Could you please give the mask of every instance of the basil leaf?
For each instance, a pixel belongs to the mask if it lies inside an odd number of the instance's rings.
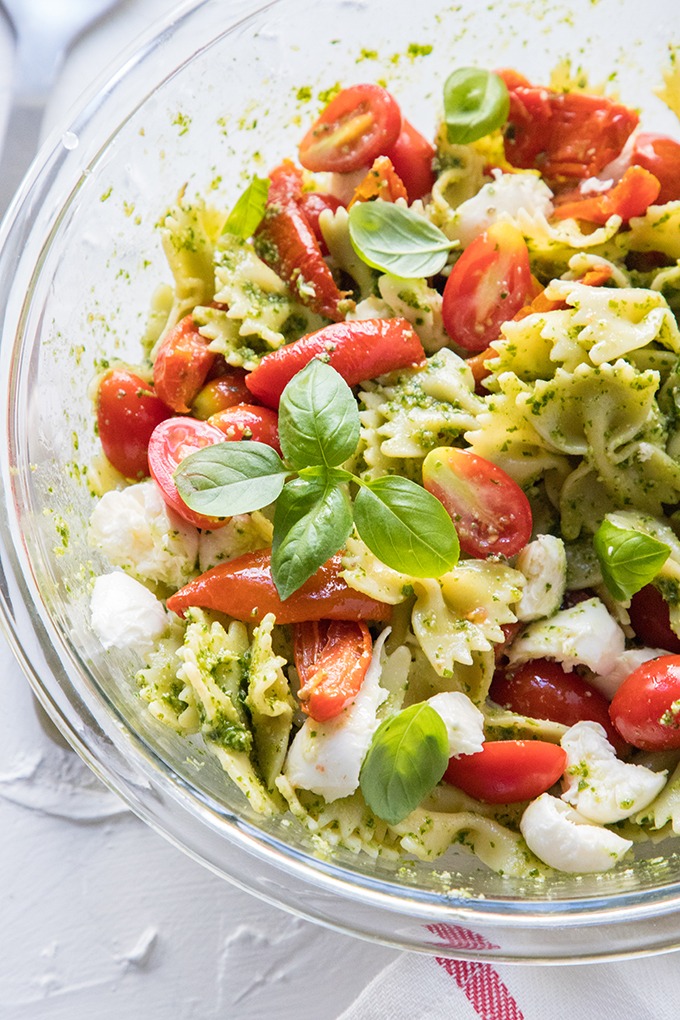
[[[374,813],[389,824],[399,824],[441,780],[448,764],[448,739],[446,726],[437,712],[429,704],[421,703],[412,706],[385,720],[376,731],[361,770],[360,785],[364,799]]]
[[[457,144],[468,144],[485,136],[506,122],[509,114],[509,96],[507,86],[499,75],[480,68],[465,67],[456,69],[447,79],[444,86],[444,117],[447,128],[448,141]]]
[[[398,571],[424,577],[437,577],[454,567],[459,558],[459,541],[453,522],[440,501],[415,482],[397,476],[387,476],[367,483],[360,488],[354,503],[354,515],[357,531],[365,543],[382,562]]]
[[[212,517],[225,517],[260,509],[277,499],[289,473],[276,452],[270,446],[254,441],[225,441],[195,451],[183,459],[173,475],[180,497],[193,510]]]
[[[355,452],[359,439],[360,422],[356,401],[350,388],[339,373],[329,365],[317,359],[313,360],[294,376],[284,389],[279,406],[279,437],[284,458],[293,468],[304,468],[315,465],[337,466],[345,461]]]
[[[230,213],[224,226],[224,232],[234,234],[245,240],[249,239],[254,233],[264,217],[270,182],[269,178],[260,178],[254,176],[249,185],[237,201]]]
[[[428,221],[407,209],[385,201],[356,202],[349,211],[349,230],[351,243],[358,256],[370,266],[406,279],[429,277],[439,272],[446,265],[447,254],[458,242],[449,240],[441,230]]]
[[[339,485],[332,470],[316,478],[296,478],[285,485],[276,504],[272,553],[272,576],[280,598],[285,600],[306,582],[320,567],[344,545],[352,527],[352,512],[346,485]]]
[[[670,548],[664,543],[639,531],[619,528],[605,518],[594,536],[594,546],[600,565],[605,585],[614,598],[623,601],[627,600],[656,577],[670,554]]]

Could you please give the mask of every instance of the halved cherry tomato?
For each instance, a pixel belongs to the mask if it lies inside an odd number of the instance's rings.
[[[278,432],[278,414],[269,408],[246,403],[242,403],[225,409],[208,418],[209,424],[214,426],[224,433],[224,438],[230,441],[251,440],[269,445],[281,456],[281,451]]]
[[[663,649],[675,654],[680,654],[680,639],[671,628],[670,621],[669,607],[661,593],[653,584],[648,584],[633,595],[629,610],[630,622],[637,638],[646,645],[650,647]]]
[[[250,395],[245,383],[246,373],[243,369],[228,367],[225,372],[207,382],[199,392],[193,401],[191,409],[193,416],[201,420],[206,420],[216,413],[225,409],[250,400]]]
[[[327,326],[265,356],[247,378],[246,383],[250,392],[267,406],[277,408],[283,391],[288,382],[315,357],[322,356],[352,386],[360,382],[415,363],[419,363],[426,357],[422,345],[411,324],[404,318],[384,319],[379,318],[342,322]]]
[[[422,474],[424,487],[441,501],[456,526],[461,548],[467,555],[479,558],[500,554],[509,557],[519,552],[530,540],[532,529],[532,513],[528,499],[518,484],[497,465],[467,450],[451,447],[439,447],[429,452],[424,460]]]
[[[445,780],[476,799],[493,804],[513,803],[533,799],[550,789],[564,773],[567,762],[567,754],[561,746],[543,741],[509,740],[486,742],[480,752],[451,759],[444,776]]]
[[[472,352],[482,351],[499,336],[501,324],[514,316],[531,295],[533,287],[527,246],[521,233],[513,224],[499,221],[491,226],[471,243],[454,265],[444,290],[442,311],[444,327],[456,344]]]
[[[383,88],[375,84],[358,84],[343,90],[334,97],[305,136],[299,146],[299,161],[306,169],[314,171],[350,172],[371,164],[377,156],[388,151],[396,142],[401,130],[402,121],[401,112],[395,99]]]
[[[653,174],[660,182],[660,192],[656,201],[660,204],[680,199],[680,143],[674,139],[664,135],[649,133],[640,133],[635,139],[631,162],[636,165],[644,168]]]
[[[188,315],[167,332],[157,352],[153,368],[155,390],[159,397],[175,411],[179,413],[189,413],[191,404],[206,380],[217,355],[208,349],[209,341],[200,334],[191,315]]]
[[[365,622],[320,620],[296,624],[293,631],[295,664],[301,681],[301,686],[298,695],[303,711],[318,722],[324,722],[339,715],[354,699],[361,687],[371,660],[372,650],[372,639]]]
[[[122,369],[113,369],[105,374],[99,384],[97,400],[97,416],[98,432],[104,453],[112,465],[125,477],[137,479],[149,475],[147,451],[151,435],[158,424],[173,414],[172,410],[154,394],[147,383],[132,372]]]
[[[385,153],[390,159],[399,177],[403,182],[407,190],[409,203],[422,198],[432,190],[435,178],[433,168],[433,161],[436,151],[433,145],[404,118],[401,131],[394,145]]]
[[[635,747],[651,751],[680,748],[680,655],[667,655],[642,664],[625,679],[615,694],[610,706],[610,716],[614,725],[623,738]]]
[[[311,192],[303,192],[298,204],[303,212],[319,244],[320,249],[323,255],[329,254],[319,223],[319,218],[322,212],[329,210],[334,214],[342,205],[341,201],[329,193]]]
[[[159,487],[165,503],[185,520],[199,528],[216,529],[227,524],[227,519],[208,517],[191,510],[180,497],[172,475],[183,459],[193,452],[204,447],[225,441],[224,434],[218,429],[206,422],[186,417],[177,417],[164,421],[154,429],[150,439],[148,452],[150,472]]]
[[[271,182],[265,215],[254,236],[256,248],[261,259],[283,278],[300,301],[319,314],[336,321],[344,317],[338,306],[345,296],[339,290],[323,257],[315,234],[300,202],[302,195],[302,172],[291,161],[287,160],[269,174]]]
[[[650,205],[657,200],[660,189],[660,183],[654,175],[640,166],[632,166],[627,169],[619,182],[607,191],[589,197],[561,203],[554,208],[554,216],[559,219],[574,218],[602,225],[613,215],[619,215],[624,222],[628,222],[632,217],[642,216]]]
[[[369,201],[378,199],[394,203],[399,198],[409,199],[403,182],[397,173],[390,158],[386,156],[380,156],[375,159],[371,168],[363,179],[356,187],[352,198],[348,206],[348,210],[357,202]]]
[[[498,670],[494,676],[489,693],[490,698],[498,704],[516,713],[538,719],[548,720],[570,726],[582,720],[595,721],[603,726],[611,743],[620,751],[625,751],[624,744],[611,722],[609,715],[609,703],[602,693],[590,685],[577,674],[565,672],[559,663],[545,659],[536,659],[521,665],[512,672]]]
[[[558,93],[545,88],[519,84],[509,86],[510,110],[504,133],[505,156],[514,167],[539,169],[545,177],[559,180],[580,179],[596,175],[620,153],[639,120],[638,115],[632,110],[607,98],[579,93]]]
[[[168,599],[167,607],[180,615],[191,606],[214,609],[245,622],[258,622],[268,613],[274,613],[279,624],[298,623],[311,620],[329,619],[338,620],[389,620],[391,613],[391,607],[349,587],[341,576],[342,556],[337,554],[329,560],[299,589],[283,602],[279,597],[271,575],[271,549],[263,549],[242,556],[213,568],[192,581]]]

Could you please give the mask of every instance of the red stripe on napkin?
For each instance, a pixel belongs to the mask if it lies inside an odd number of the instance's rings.
[[[435,958],[437,963],[454,979],[482,1020],[524,1020],[523,1014],[513,997],[495,969],[489,964],[441,958]]]

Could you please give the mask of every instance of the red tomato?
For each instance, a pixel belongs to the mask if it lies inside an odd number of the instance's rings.
[[[225,409],[210,417],[209,424],[214,426],[224,433],[224,438],[231,441],[246,440],[251,440],[269,445],[281,456],[281,451],[278,433],[278,416],[276,412],[266,407],[261,407],[246,403],[242,403]]]
[[[122,369],[115,369],[108,372],[100,381],[97,399],[97,416],[98,432],[104,453],[115,469],[128,478],[140,478],[149,475],[147,450],[151,435],[158,424],[172,415],[172,410],[154,394],[147,383],[132,372]]]
[[[401,132],[394,145],[385,153],[390,159],[397,173],[407,189],[409,203],[422,198],[431,191],[434,183],[433,161],[435,154],[435,147],[404,118]]]
[[[586,198],[577,198],[573,201],[563,202],[554,209],[554,216],[559,219],[574,218],[602,225],[613,215],[619,215],[625,223],[635,216],[642,216],[648,207],[657,201],[660,189],[660,183],[654,175],[640,166],[631,166],[625,172],[621,180],[608,191]]]
[[[322,356],[352,386],[360,382],[412,364],[421,362],[425,356],[421,342],[410,323],[404,318],[384,319],[380,318],[343,322],[327,326],[265,356],[247,378],[246,383],[251,393],[264,404],[277,408],[283,391],[288,382],[315,357]]]
[[[476,799],[494,804],[513,803],[533,799],[550,789],[564,773],[567,762],[566,752],[558,745],[542,741],[509,740],[486,742],[480,752],[451,759],[444,776],[445,780]]]
[[[661,648],[675,654],[680,654],[680,638],[675,634],[670,625],[669,607],[659,590],[652,583],[644,587],[632,597],[629,613],[631,625],[638,639],[648,646],[655,648]]]
[[[320,620],[296,624],[293,631],[295,664],[302,683],[298,695],[303,711],[318,722],[324,722],[339,715],[354,699],[361,687],[371,660],[372,650],[372,638],[365,623],[357,621],[342,621]]]
[[[680,199],[680,143],[674,139],[663,135],[650,133],[640,133],[635,140],[631,162],[649,171],[659,180],[661,188],[657,201],[660,204]]]
[[[317,313],[335,321],[344,317],[338,306],[345,295],[339,291],[330,270],[323,258],[318,241],[301,204],[302,194],[302,173],[291,161],[285,161],[270,174],[271,184],[268,195],[265,215],[255,234],[256,249],[262,260],[284,279],[298,299]]]
[[[396,101],[386,90],[375,84],[358,84],[345,89],[334,97],[305,136],[299,146],[299,161],[306,169],[314,171],[350,172],[371,164],[376,157],[388,151],[396,142],[401,130],[402,121],[401,112]]]
[[[442,311],[444,327],[456,344],[472,352],[480,352],[499,337],[501,324],[510,319],[523,307],[532,294],[533,288],[528,249],[520,231],[510,223],[500,222],[491,226],[468,246],[453,267],[444,290]]]
[[[538,719],[548,720],[571,726],[582,720],[595,721],[603,726],[611,743],[621,751],[626,750],[609,717],[609,703],[602,693],[590,685],[576,673],[568,673],[556,662],[545,659],[537,659],[520,666],[513,672],[496,671],[489,693],[490,698],[498,704],[516,713]]]
[[[208,349],[209,341],[198,332],[192,316],[188,315],[167,332],[157,352],[154,364],[154,385],[156,392],[165,403],[178,413],[188,413],[192,402],[203,385],[217,356]]]
[[[303,192],[299,201],[299,205],[307,220],[319,244],[323,256],[329,253],[319,224],[319,218],[322,212],[329,210],[334,213],[342,206],[341,201],[329,193]]]
[[[227,519],[207,517],[191,510],[182,500],[177,490],[173,477],[174,472],[184,458],[193,452],[204,447],[225,441],[223,432],[208,423],[191,418],[176,417],[167,420],[158,425],[151,435],[148,452],[150,472],[156,482],[167,505],[186,521],[200,528],[217,529],[227,523]]]
[[[509,88],[510,112],[504,130],[504,145],[506,158],[514,167],[538,169],[546,178],[567,179],[582,179],[596,175],[620,153],[639,120],[635,111],[602,97],[577,93],[557,93],[545,88],[518,84]]]
[[[529,502],[521,487],[497,465],[469,451],[452,447],[440,447],[430,451],[423,464],[423,483],[426,489],[441,501],[454,522],[463,552],[478,559],[497,554],[509,557],[519,552],[530,540],[532,529],[532,515]]]
[[[610,716],[614,725],[623,738],[635,747],[651,751],[680,748],[680,655],[667,655],[642,664],[625,679],[615,694],[610,706]]]
[[[279,597],[271,575],[271,549],[263,549],[243,556],[213,568],[192,581],[168,599],[167,607],[180,615],[191,606],[214,609],[245,622],[259,622],[268,613],[274,613],[279,624],[298,623],[310,620],[330,619],[339,620],[389,620],[392,606],[380,602],[350,588],[341,576],[342,558],[339,553],[329,560],[299,589],[283,602]]]
[[[409,199],[403,182],[397,173],[389,157],[385,156],[378,156],[374,161],[368,173],[356,187],[348,209],[358,202],[370,201],[378,199],[394,203],[399,198]]]
[[[241,403],[248,402],[251,396],[245,384],[246,372],[242,369],[229,367],[225,372],[207,382],[194,399],[191,409],[193,416],[202,420],[206,420],[218,412]]]

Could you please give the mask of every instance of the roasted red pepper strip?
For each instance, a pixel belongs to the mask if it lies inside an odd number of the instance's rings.
[[[297,591],[283,602],[279,597],[271,576],[271,549],[264,549],[256,552],[248,553],[227,563],[218,565],[187,584],[167,600],[167,607],[181,616],[191,606],[216,610],[242,621],[257,623],[268,613],[274,613],[278,624],[300,623],[309,620],[325,619],[358,621],[363,619],[384,621],[390,619],[391,607],[349,587],[341,576],[342,559],[339,553],[329,560]]]
[[[158,350],[154,364],[154,386],[156,394],[161,400],[178,413],[189,413],[191,404],[203,386],[216,359],[216,354],[208,349],[209,341],[200,334],[191,315],[188,315],[167,332]]]
[[[389,157],[385,156],[380,156],[375,159],[371,168],[363,179],[355,189],[353,196],[348,206],[349,209],[357,202],[371,201],[377,199],[394,203],[399,197],[408,200],[408,195],[405,185],[397,173]]]
[[[246,379],[246,384],[253,395],[266,405],[277,409],[282,392],[289,381],[315,357],[322,356],[352,386],[360,382],[409,365],[422,362],[425,356],[422,345],[411,324],[404,318],[384,319],[379,318],[344,322],[327,326],[265,356]]]
[[[265,215],[255,234],[255,243],[258,254],[288,285],[298,300],[319,314],[336,321],[344,317],[339,307],[346,295],[340,292],[324,259],[315,233],[302,204],[302,171],[288,160],[269,174],[271,182]]]
[[[584,198],[561,202],[554,210],[554,217],[559,219],[574,218],[602,225],[613,215],[619,215],[624,222],[628,222],[632,217],[642,216],[646,211],[658,198],[661,187],[659,180],[650,172],[639,166],[630,166],[619,182],[606,192]]]
[[[366,624],[362,622],[321,620],[305,622],[294,625],[294,653],[296,667],[302,683],[298,695],[303,711],[316,721],[324,722],[340,714],[352,701],[360,689],[371,661],[372,649],[372,640]]]

